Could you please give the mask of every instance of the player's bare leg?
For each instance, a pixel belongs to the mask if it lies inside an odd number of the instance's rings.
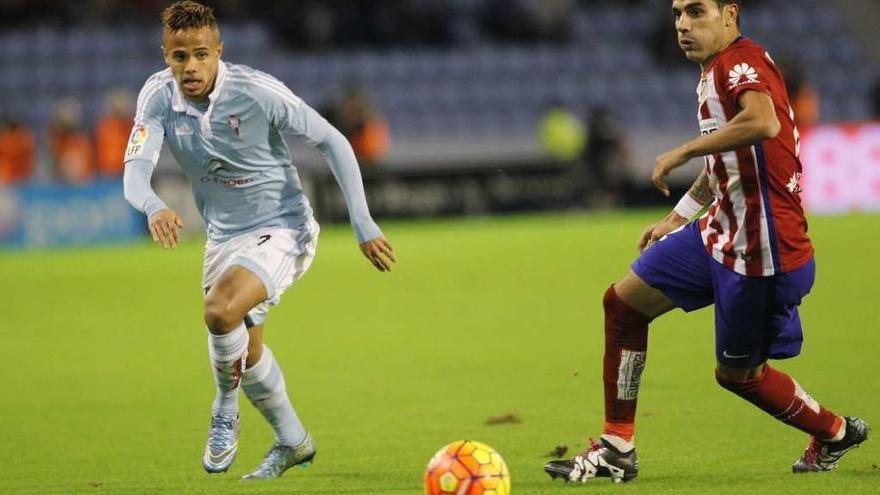
[[[246,370],[251,368],[260,361],[263,353],[263,325],[259,324],[247,328],[249,336],[248,351],[246,359]]]
[[[867,440],[869,427],[862,419],[854,417],[841,417],[824,408],[804,391],[799,384],[786,374],[771,367],[765,363],[753,368],[738,369],[719,363],[716,369],[716,379],[721,386],[745,399],[779,420],[811,435],[811,440],[805,452],[792,466],[794,473],[829,471],[835,469],[840,458],[846,453]]]
[[[631,269],[622,279],[613,285],[613,288],[618,297],[626,304],[634,310],[648,317],[652,320],[674,309],[675,305],[664,293],[650,286],[635,273]]]
[[[210,289],[204,298],[204,319],[209,331],[215,335],[224,335],[244,327],[244,319],[248,312],[257,305],[266,300],[268,296],[266,289],[261,279],[251,271],[239,265],[232,265],[222,273],[217,281]]]
[[[239,421],[237,392],[245,369],[249,343],[249,336],[244,320],[248,311],[268,297],[266,289],[259,277],[241,266],[234,265],[224,271],[206,295],[204,302],[204,320],[209,332],[209,351],[217,389],[217,395],[213,404],[211,424],[203,458],[203,466],[208,473],[226,472],[237,454]]]
[[[605,428],[600,442],[591,441],[590,449],[570,460],[552,461],[545,466],[545,470],[551,477],[583,482],[596,477],[610,477],[614,482],[629,481],[637,476],[638,462],[634,447],[635,413],[640,380],[646,360],[648,325],[652,320],[674,308],[674,303],[660,291],[651,287],[630,270],[622,279],[607,290],[603,300],[605,315],[605,350],[603,375],[605,391]]]
[[[287,393],[284,377],[277,361],[271,351],[262,341],[263,324],[250,326],[248,330],[250,336],[246,370],[242,378],[242,390],[271,426],[275,434],[275,441],[258,468],[244,477],[245,481],[276,478],[280,476],[288,469],[296,465],[306,466],[312,461],[316,453],[315,445],[310,435],[306,432],[293,407]]]

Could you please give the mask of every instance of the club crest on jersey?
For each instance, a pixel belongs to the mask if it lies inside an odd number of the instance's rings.
[[[758,83],[759,82],[758,75],[755,69],[745,63],[741,63],[734,66],[729,72],[729,78],[730,88],[734,88],[742,85]]]
[[[792,193],[799,193],[803,192],[803,188],[800,184],[800,180],[803,174],[799,172],[795,172],[791,178],[787,185],[788,190]]]
[[[147,140],[149,135],[148,129],[144,125],[140,125],[133,128],[126,152],[126,156],[133,156],[138,154],[142,151],[143,147]]]
[[[241,121],[235,114],[229,117],[227,122],[230,127],[235,132],[236,137],[240,137],[240,129]]]

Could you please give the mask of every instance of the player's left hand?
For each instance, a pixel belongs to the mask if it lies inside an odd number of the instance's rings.
[[[164,208],[153,214],[148,220],[148,224],[150,232],[154,241],[158,243],[165,249],[174,249],[180,241],[180,231],[183,227],[183,222],[177,213],[173,210],[169,208]]]
[[[396,261],[393,248],[384,236],[361,243],[360,248],[365,257],[381,272],[390,272],[392,266]]]
[[[690,159],[682,148],[676,148],[659,155],[655,162],[655,167],[652,176],[652,181],[656,187],[660,190],[663,195],[668,197],[670,194],[670,190],[664,178],[673,170],[685,164]]]

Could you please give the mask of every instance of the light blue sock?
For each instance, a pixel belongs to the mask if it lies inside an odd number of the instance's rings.
[[[287,393],[283,374],[277,361],[268,347],[264,345],[260,361],[246,370],[242,380],[242,390],[269,423],[275,433],[278,443],[288,446],[297,447],[306,439],[306,432],[292,405]]]
[[[242,324],[231,332],[224,335],[216,335],[209,333],[209,352],[217,390],[217,395],[214,401],[212,410],[214,414],[220,413],[225,414],[237,414],[239,410],[238,399],[238,391],[247,354],[249,335],[243,322]]]

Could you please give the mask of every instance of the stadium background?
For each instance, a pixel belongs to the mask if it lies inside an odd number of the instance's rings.
[[[350,462],[338,477],[325,471],[286,477],[278,492],[303,487],[307,493],[417,493],[420,467],[441,444],[472,434],[501,449],[514,473],[514,493],[550,493],[538,470],[542,453],[598,427],[598,380],[573,382],[601,357],[596,334],[581,331],[602,321],[597,302],[605,285],[624,271],[640,228],[673,205],[648,185],[655,155],[696,134],[695,90],[699,69],[684,61],[675,43],[667,0],[432,0],[247,2],[215,1],[227,60],[271,72],[342,128],[357,145],[372,211],[400,252],[400,269],[379,283],[370,277],[353,246],[342,198],[319,155],[294,142],[296,160],[324,231],[319,263],[274,315],[273,324],[298,330],[269,336],[269,341],[315,371],[288,378],[296,403],[329,447],[326,459]],[[162,68],[158,14],[168,1],[0,1],[0,300],[7,322],[0,324],[2,376],[11,389],[0,400],[1,450],[15,453],[0,475],[3,493],[212,493],[189,457],[198,456],[210,383],[199,330],[197,283],[203,233],[187,184],[168,152],[161,157],[153,184],[167,202],[184,214],[190,239],[171,257],[146,243],[144,220],[122,200],[120,169],[99,163],[112,144],[114,118],[128,123],[136,93],[148,75]],[[867,0],[744,1],[744,33],[766,46],[797,89],[808,210],[824,270],[808,306],[816,343],[799,366],[810,390],[855,410],[878,410],[872,351],[877,348],[876,262],[863,248],[880,240],[880,95],[880,43],[875,39],[880,3]],[[670,385],[688,375],[679,336],[667,335],[651,357],[666,368],[648,371],[648,404],[643,458],[654,456],[655,490],[701,492],[700,476],[716,476],[735,490],[813,491],[810,482],[777,480],[773,470],[749,460],[747,477],[729,470],[750,452],[728,440],[719,447],[701,446],[683,456],[696,469],[694,479],[676,477],[677,469],[663,466],[663,441],[706,404],[735,411],[706,422],[740,421],[748,412],[706,380]],[[754,441],[787,438],[786,449],[762,445],[781,467],[799,452],[801,437],[749,416],[756,429],[739,432]],[[821,491],[866,492],[878,482],[876,467],[863,457],[837,485],[820,481]],[[693,330],[707,370],[711,370],[710,312],[696,317],[672,316],[666,326]],[[116,443],[135,422],[164,450],[156,461],[146,453],[159,448],[141,438],[130,450]],[[673,175],[674,192],[683,192],[698,169],[694,163]],[[484,417],[511,412],[525,424],[486,427]],[[346,446],[346,438],[365,429],[379,437]],[[826,350],[848,356],[830,374]],[[257,460],[261,444],[243,449],[241,464]],[[376,453],[393,447],[388,467],[376,467]],[[321,390],[335,388],[352,396],[355,406]],[[180,366],[186,378],[158,364],[168,359]],[[344,316],[327,297],[351,303]],[[342,410],[370,418],[358,427]],[[687,399],[692,390],[706,391],[713,399]],[[106,119],[110,144],[102,144],[99,129]],[[558,350],[578,338],[587,348]],[[437,355],[462,367],[435,366]],[[66,466],[46,474],[46,460]],[[79,449],[66,460],[56,447]],[[152,409],[160,410],[168,422],[153,421]],[[683,402],[685,413],[664,417]],[[459,399],[437,406],[436,396]]]

